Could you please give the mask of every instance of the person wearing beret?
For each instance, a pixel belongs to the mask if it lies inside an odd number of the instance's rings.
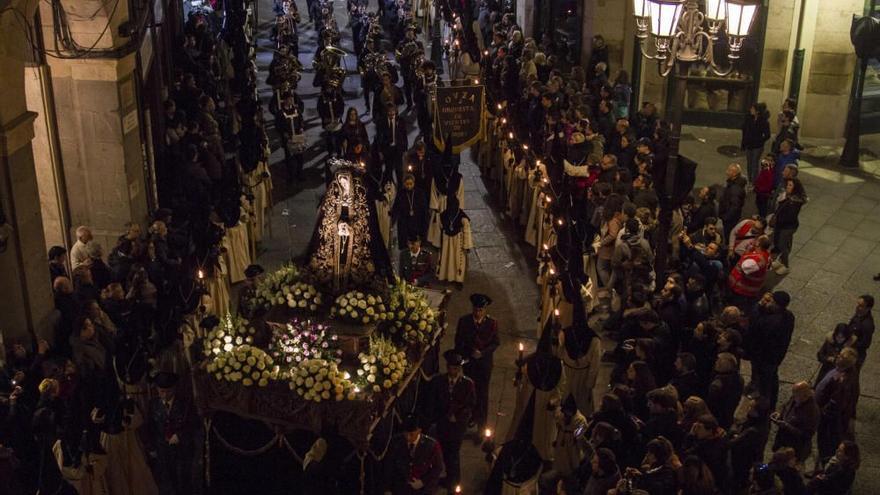
[[[194,446],[192,435],[194,427],[194,412],[191,404],[175,394],[178,377],[175,373],[159,372],[154,379],[158,394],[150,401],[148,426],[157,463],[157,480],[162,494],[184,495],[192,493],[192,454]]]
[[[487,315],[486,307],[492,303],[492,299],[487,295],[475,293],[470,296],[473,309],[471,314],[463,316],[459,319],[455,336],[455,351],[468,360],[464,365],[464,373],[474,381],[477,399],[471,424],[478,425],[478,431],[482,431],[487,420],[488,410],[489,388],[493,365],[493,354],[500,344],[497,320]]]
[[[264,272],[263,266],[255,264],[251,264],[244,270],[245,278],[244,285],[239,293],[238,314],[243,317],[249,319],[253,318],[256,312],[256,308],[254,304],[256,296],[256,288],[259,278]]]
[[[463,373],[463,367],[465,360],[453,348],[444,353],[448,372],[435,376],[431,381],[434,391],[435,406],[433,410],[436,415],[436,433],[442,448],[444,463],[446,467],[446,477],[444,485],[451,494],[460,479],[460,450],[466,430],[473,414],[473,410],[476,403],[476,391],[474,382]]]
[[[411,415],[403,420],[402,428],[404,433],[394,438],[388,456],[388,460],[385,464],[385,494],[398,495],[432,495],[437,491],[440,476],[444,469],[442,450],[439,442],[427,435],[423,434],[418,418]]]

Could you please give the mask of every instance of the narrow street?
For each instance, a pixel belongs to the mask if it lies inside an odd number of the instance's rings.
[[[780,403],[790,396],[790,384],[802,380],[812,380],[819,366],[814,355],[835,323],[850,319],[858,294],[876,292],[878,284],[870,278],[880,270],[880,181],[862,172],[842,172],[809,155],[809,148],[801,163],[801,176],[811,200],[800,215],[800,228],[795,235],[790,274],[783,278],[773,275],[772,285],[790,292],[797,325],[789,353],[780,370]],[[450,348],[458,317],[471,311],[468,296],[475,291],[488,294],[495,300],[488,312],[499,321],[503,342],[495,357],[490,412],[495,411],[494,429],[502,440],[514,410],[513,380],[518,342],[534,347],[539,297],[533,248],[523,241],[522,232],[501,218],[469,152],[464,152],[460,169],[465,183],[465,210],[471,218],[475,247],[470,253],[467,279],[462,289],[450,288],[453,292],[448,315],[449,326],[442,349]],[[324,190],[322,174],[325,153],[317,146],[306,152],[306,181],[287,184],[271,114],[266,113],[268,131],[274,152],[270,161],[273,165],[274,201],[270,238],[263,242],[259,262],[269,271],[304,252],[313,229],[316,207]],[[880,368],[875,350],[863,368],[857,427],[864,460],[854,489],[855,494],[880,486],[880,460],[870,453],[880,452]],[[745,158],[722,154],[723,149],[739,144],[739,131],[688,126],[683,130],[682,153],[698,162],[697,186],[723,183],[726,164]],[[316,44],[316,34],[306,15],[305,0],[297,0],[304,23],[300,24],[300,60],[305,68],[298,92],[304,101],[308,142],[319,144],[321,129],[316,107],[319,89],[312,86],[311,66]],[[351,54],[344,58],[349,75],[343,83],[347,106],[357,107],[372,137],[375,130],[365,112],[344,2],[335,2],[343,48]],[[463,492],[479,493],[489,471],[478,443],[466,440],[462,449]],[[260,94],[266,103],[272,94],[264,79],[272,56],[271,28],[274,21],[271,0],[260,0],[261,26],[257,59],[262,76]],[[417,131],[414,111],[401,113],[411,126],[410,143],[414,142]],[[750,195],[746,212],[754,211],[754,198]],[[595,393],[601,394],[607,387],[598,384]],[[596,382],[607,385],[607,373]],[[395,263],[399,254],[394,249],[390,254]],[[742,373],[749,375],[747,364]]]

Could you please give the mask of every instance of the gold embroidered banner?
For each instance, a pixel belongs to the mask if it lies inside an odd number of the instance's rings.
[[[434,105],[434,112],[433,139],[438,149],[445,149],[445,139],[450,135],[453,147],[452,153],[457,154],[481,140],[485,134],[485,87],[481,85],[467,86],[437,87]]]

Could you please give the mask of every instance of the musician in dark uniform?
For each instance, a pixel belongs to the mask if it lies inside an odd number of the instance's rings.
[[[433,264],[433,260],[430,252],[421,248],[421,239],[418,235],[410,234],[408,241],[408,248],[402,251],[400,257],[400,275],[402,279],[411,284],[419,286],[426,286],[433,276],[434,272]]]
[[[455,350],[469,361],[464,365],[464,373],[473,380],[476,388],[477,402],[471,422],[479,427],[478,431],[482,431],[487,420],[488,409],[489,387],[493,365],[493,354],[500,344],[497,320],[487,315],[486,307],[492,303],[492,299],[487,295],[475,293],[470,296],[473,309],[472,314],[463,316],[459,319],[455,336]]]
[[[444,469],[443,458],[440,445],[435,439],[423,434],[417,418],[409,415],[403,422],[404,434],[394,438],[385,465],[386,471],[385,492],[394,495],[431,495],[436,492],[439,482],[440,475]]]
[[[342,126],[342,122],[344,107],[344,102],[339,85],[342,82],[333,80],[328,82],[327,86],[323,88],[317,102],[317,107],[319,115],[321,119],[326,150],[329,155],[333,155],[338,154],[338,146],[335,141],[335,137]],[[325,180],[328,184],[332,179],[329,167],[329,161],[325,159]]]
[[[158,394],[150,402],[149,407],[148,426],[157,461],[158,481],[161,493],[180,495],[191,494],[193,453],[194,447],[193,434],[195,422],[194,410],[191,403],[175,394],[178,377],[175,373],[161,372],[154,379]]]
[[[263,274],[264,270],[262,266],[255,264],[248,265],[244,272],[245,278],[244,285],[239,295],[238,310],[238,314],[248,319],[252,319],[256,313],[256,309],[254,304],[256,296],[256,286],[258,282],[259,276]]]
[[[416,37],[416,27],[413,25],[407,25],[405,38],[400,49],[395,52],[398,63],[401,68],[401,72],[403,79],[403,93],[408,111],[413,105],[413,96],[415,84],[417,78],[416,67],[418,56],[424,52],[424,46]]]
[[[442,448],[444,462],[446,469],[445,487],[451,494],[460,480],[460,450],[464,436],[473,413],[473,409],[476,404],[476,392],[474,382],[463,374],[464,358],[453,349],[444,352],[447,368],[447,373],[435,376],[431,381],[435,403],[433,410],[436,415],[436,433]]]

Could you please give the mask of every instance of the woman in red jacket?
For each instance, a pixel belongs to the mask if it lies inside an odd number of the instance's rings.
[[[768,211],[768,207],[774,190],[775,168],[775,160],[773,155],[767,154],[762,160],[760,164],[760,170],[754,182],[755,201],[758,212],[762,219],[767,217]]]

